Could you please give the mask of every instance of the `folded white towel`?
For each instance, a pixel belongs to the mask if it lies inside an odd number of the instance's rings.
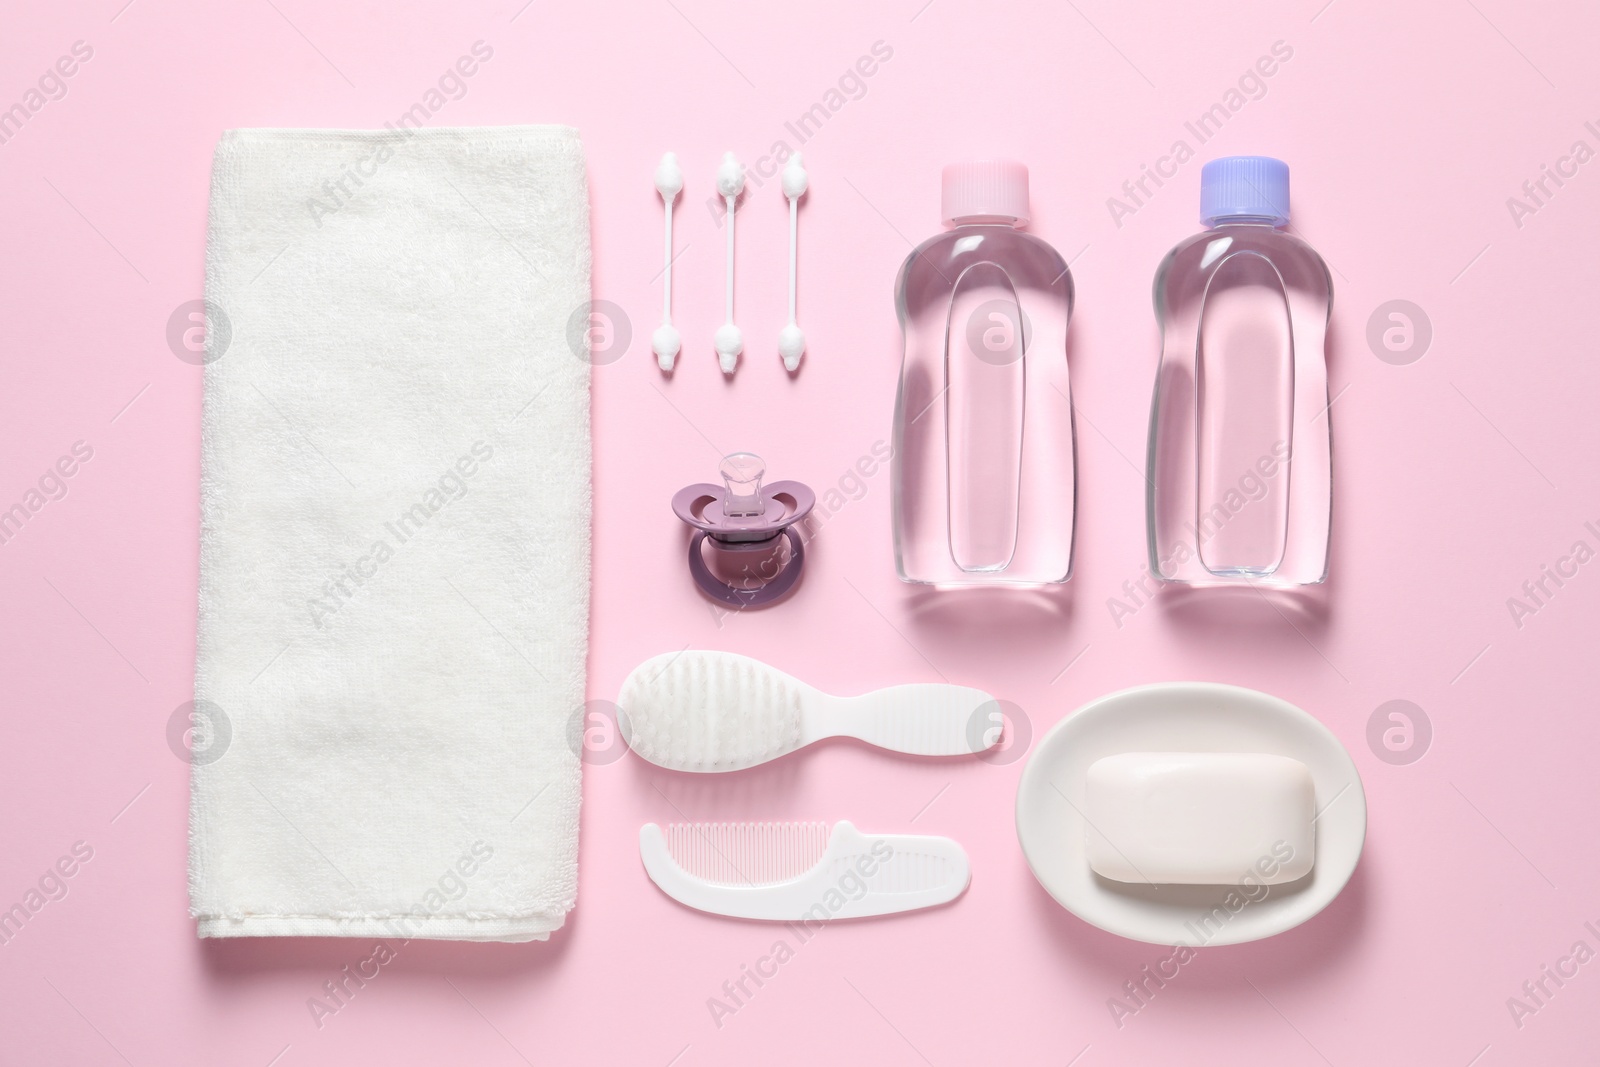
[[[203,418],[201,567],[196,698],[212,741],[192,758],[190,893],[200,937],[283,935],[387,936],[514,941],[542,939],[561,926],[576,896],[580,762],[568,743],[568,721],[584,702],[590,544],[589,365],[567,329],[589,299],[590,245],[585,168],[577,131],[553,126],[376,132],[245,130],[225,133],[215,153],[207,260],[208,344]]]

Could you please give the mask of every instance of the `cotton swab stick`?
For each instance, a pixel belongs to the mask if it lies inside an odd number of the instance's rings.
[[[734,267],[736,201],[743,190],[745,179],[743,168],[731,151],[725,153],[718,172],[718,189],[724,198],[726,209],[726,321],[716,332],[714,342],[722,372],[726,375],[733,374],[743,347],[742,334],[734,320]]]
[[[671,372],[681,347],[681,335],[672,323],[671,308],[673,249],[672,225],[675,202],[682,188],[683,178],[675,153],[668,151],[662,158],[655,172],[655,185],[664,202],[664,227],[663,322],[652,334],[652,347],[662,371]]]
[[[789,322],[780,332],[779,351],[787,370],[792,373],[797,371],[805,348],[805,337],[797,322],[797,226],[798,202],[808,189],[808,175],[804,168],[800,151],[796,151],[788,158],[782,173],[782,187],[789,204],[789,232],[790,240],[789,269]]]

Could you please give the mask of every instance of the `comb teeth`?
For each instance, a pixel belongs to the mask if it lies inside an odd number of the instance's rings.
[[[825,822],[677,823],[666,826],[664,834],[669,854],[686,873],[712,883],[734,885],[758,885],[792,880],[819,864],[825,854],[832,829]]]
[[[939,850],[908,847],[902,844],[887,861],[881,860],[868,880],[872,894],[887,897],[926,890],[930,887],[964,880],[959,874],[962,868]],[[859,854],[845,854],[829,864],[824,876],[828,883],[836,884],[849,873],[858,869]]]

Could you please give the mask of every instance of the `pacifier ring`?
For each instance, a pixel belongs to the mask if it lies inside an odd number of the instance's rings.
[[[783,597],[798,581],[805,558],[802,539],[791,526],[782,530],[780,535],[787,539],[790,551],[789,559],[781,566],[776,575],[759,586],[743,588],[731,585],[718,578],[706,563],[703,552],[704,544],[709,537],[719,544],[708,531],[697,531],[691,539],[688,552],[689,569],[698,587],[713,599],[741,608],[767,605]]]

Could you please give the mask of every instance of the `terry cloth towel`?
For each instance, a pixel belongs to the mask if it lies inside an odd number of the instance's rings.
[[[386,936],[493,941],[542,940],[561,926],[575,899],[581,768],[567,732],[585,697],[591,502],[587,311],[591,260],[585,167],[577,131],[556,126],[378,132],[242,130],[225,133],[214,156],[207,256],[198,649],[190,827],[190,896],[200,936]]]

